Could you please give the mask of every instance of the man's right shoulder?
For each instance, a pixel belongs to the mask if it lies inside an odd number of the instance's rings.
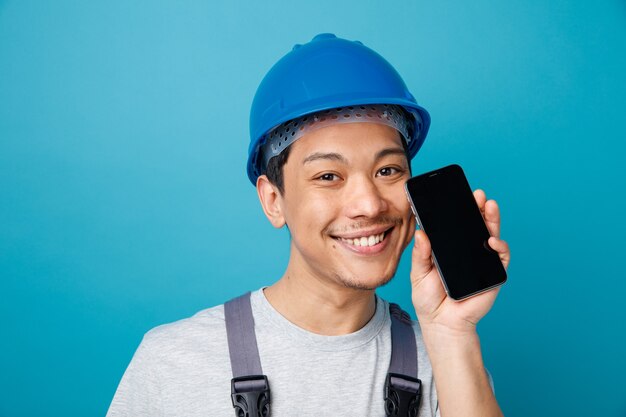
[[[203,310],[188,318],[155,327],[145,334],[122,378],[108,412],[107,416],[141,416],[164,415],[166,410],[178,410],[176,415],[207,415],[204,411],[198,412],[199,407],[203,410],[210,410],[213,404],[224,402],[224,409],[228,408],[230,395],[230,383],[231,373],[223,309],[222,305]]]
[[[208,349],[222,347],[226,339],[226,333],[223,304],[202,310],[190,317],[158,326],[150,330],[145,334],[141,343],[142,349],[147,350],[151,356],[155,356],[159,359],[170,358],[180,355],[188,355],[195,352],[204,352]]]

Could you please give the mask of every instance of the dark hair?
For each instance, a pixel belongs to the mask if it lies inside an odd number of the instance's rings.
[[[283,168],[286,163],[290,153],[291,145],[283,150],[280,154],[270,159],[267,166],[265,174],[266,174],[270,182],[277,187],[281,195],[284,195],[284,172]],[[409,169],[409,173],[411,173],[411,167],[408,146],[403,136],[399,134],[404,152],[407,159]]]
[[[283,168],[286,163],[292,146],[288,146],[278,155],[270,159],[267,165],[266,172],[268,179],[271,183],[277,187],[281,195],[285,194],[284,193],[284,181]]]

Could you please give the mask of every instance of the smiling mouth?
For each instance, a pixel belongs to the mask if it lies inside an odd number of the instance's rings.
[[[334,238],[343,242],[349,245],[357,247],[371,247],[383,242],[389,233],[393,228],[393,226],[385,231],[378,234],[367,235],[350,238],[339,237],[335,236]]]

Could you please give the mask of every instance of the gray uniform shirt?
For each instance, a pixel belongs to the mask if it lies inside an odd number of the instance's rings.
[[[268,375],[271,391],[271,417],[304,416],[384,416],[383,388],[391,357],[391,322],[388,303],[377,296],[376,314],[362,329],[350,334],[338,336],[324,336],[305,331],[287,320],[271,306],[261,289],[252,293],[251,302],[259,351],[264,374]],[[157,327],[146,334],[122,378],[106,416],[174,416],[197,417],[234,415],[230,391],[232,374],[226,337],[223,304],[200,312],[189,318]],[[438,416],[437,398],[430,364],[418,324],[414,322],[418,353],[418,373],[423,385],[419,417]]]

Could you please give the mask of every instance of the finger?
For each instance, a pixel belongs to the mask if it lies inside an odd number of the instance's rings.
[[[490,237],[488,241],[489,246],[498,253],[499,256],[506,270],[510,262],[510,249],[508,243],[505,241],[495,237]]]
[[[412,253],[412,258],[411,279],[414,285],[419,284],[424,277],[432,270],[433,266],[430,241],[423,230],[416,230],[414,237],[414,245]]]
[[[484,207],[485,207],[483,215],[486,225],[491,235],[498,238],[500,237],[500,229],[501,223],[499,206],[495,200],[487,200]]]
[[[487,201],[485,192],[481,189],[476,189],[473,193],[480,212],[484,215],[485,205],[486,201]]]

